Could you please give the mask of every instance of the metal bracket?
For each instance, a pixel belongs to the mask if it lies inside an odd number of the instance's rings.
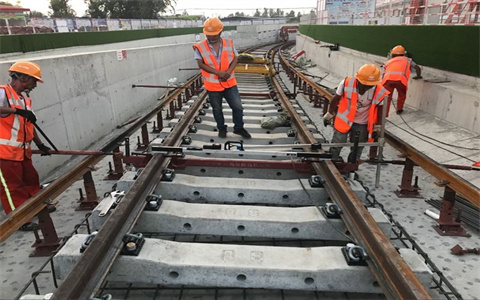
[[[189,127],[189,131],[187,132],[191,133],[195,133],[199,130],[198,129],[195,125],[190,125]]]
[[[352,243],[348,243],[346,246],[341,248],[341,250],[345,258],[348,265],[351,266],[365,266],[367,265],[366,260],[368,259],[368,255],[362,246],[358,246]]]
[[[144,169],[145,168],[139,168],[136,170],[136,174],[133,179],[134,180],[136,180],[141,173]]]
[[[327,203],[322,209],[326,217],[330,219],[338,219],[342,218],[339,216],[343,213],[342,211],[338,205],[334,203]]]
[[[206,115],[206,111],[203,109],[201,109],[198,111],[199,115],[199,116],[203,116]]]
[[[192,139],[191,137],[187,135],[188,136],[184,136],[182,139],[182,144],[190,145],[192,143]]]
[[[123,238],[124,245],[121,251],[122,256],[123,255],[138,256],[145,242],[145,240],[142,234],[138,233],[139,234],[126,234]]]
[[[152,194],[146,197],[146,199],[147,205],[146,205],[144,210],[151,211],[158,211],[163,201],[161,196],[159,195]]]
[[[91,242],[98,232],[96,230],[89,235],[87,236],[85,240],[82,244],[80,249],[80,253],[83,253]]]
[[[173,181],[173,180],[175,176],[175,171],[172,169],[166,168],[162,171],[163,175],[161,181]]]
[[[119,204],[120,200],[124,197],[125,193],[124,191],[113,191],[109,193],[106,193],[104,196],[105,198],[109,197],[109,199],[103,200],[107,202],[106,203],[101,210],[98,216],[102,217],[106,216],[109,211],[109,210],[114,208]]]
[[[325,180],[319,175],[312,175],[309,179],[310,186],[313,188],[324,188],[324,186]]]
[[[287,136],[290,137],[295,137],[296,135],[296,134],[295,130],[291,129],[289,131],[288,129]]]
[[[198,116],[195,116],[194,119],[194,123],[202,123],[202,118]]]

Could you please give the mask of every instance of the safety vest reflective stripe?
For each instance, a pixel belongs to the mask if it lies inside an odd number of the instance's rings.
[[[369,111],[369,114],[367,126],[368,137],[367,141],[369,142],[373,142],[374,140],[373,135],[373,131],[374,125],[379,122],[377,122],[378,112],[378,107],[383,101],[384,97],[388,95],[389,91],[385,89],[382,85],[376,85],[375,90],[374,97],[372,101],[372,105]]]
[[[356,87],[356,80],[346,76],[344,83],[344,88],[343,95],[340,101],[339,106],[336,117],[334,123],[334,128],[338,131],[344,133],[349,131],[353,123],[356,110],[358,95],[358,91]]]
[[[195,45],[194,44],[194,49],[198,49],[203,59],[205,64],[217,70],[226,71],[229,67],[235,56],[233,42],[232,40],[228,40],[221,38],[222,46],[220,56],[220,65],[217,61],[211,50],[207,40],[205,40]],[[237,83],[233,72],[228,80],[220,82],[217,75],[209,73],[203,70],[201,70],[203,80],[205,88],[209,91],[222,91],[226,88],[232,87],[237,85]]]
[[[383,80],[383,83],[388,80],[401,81],[406,87],[410,74],[410,70],[412,59],[404,56],[400,56],[393,58],[386,63],[385,68],[385,72]]]
[[[13,200],[9,191],[8,186],[1,170],[1,167],[0,170],[0,180],[5,192],[5,193],[7,197],[8,203],[12,211],[15,210],[15,206],[14,205]]]
[[[30,144],[34,137],[34,128],[32,123],[28,122],[22,117],[16,114],[11,114],[0,119],[0,158],[8,160],[21,161],[26,157],[31,158],[31,148]],[[22,101],[17,93],[13,89],[10,85],[0,85],[0,88],[3,88],[7,99],[12,108],[24,109],[31,110],[31,99],[27,98]],[[21,104],[25,103],[25,107]]]

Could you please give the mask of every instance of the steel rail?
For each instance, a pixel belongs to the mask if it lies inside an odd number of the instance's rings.
[[[359,245],[363,246],[369,255],[368,265],[388,299],[432,299],[427,291],[422,285],[408,265],[402,258],[389,239],[382,231],[360,200],[331,161],[322,161],[313,164],[314,170],[326,180],[326,190],[332,200],[339,205],[343,212],[342,217],[348,229]],[[300,138],[303,143],[313,143],[317,142],[300,117],[294,113],[294,109],[277,80],[272,80],[277,91],[277,95],[283,106],[288,112]],[[280,59],[285,59],[280,53]],[[284,61],[288,66],[288,62]]]
[[[68,172],[64,174],[34,196],[32,197],[1,221],[0,226],[0,242],[4,241],[24,224],[35,216],[47,206],[49,200],[57,197],[88,171],[94,165],[105,157],[96,155],[94,156],[88,156]],[[177,90],[166,99],[162,101],[150,112],[142,117],[137,119],[131,126],[108,142],[100,151],[111,151],[123,142],[125,137],[131,135],[135,132],[144,124],[171,102],[175,100],[186,88],[182,88]],[[190,79],[185,85],[188,87],[200,79],[200,73]]]
[[[445,182],[447,186],[464,197],[467,200],[478,208],[480,208],[480,189],[448,169],[431,158],[422,153],[410,145],[402,141],[390,132],[386,132],[385,136],[386,142],[399,151],[405,153],[409,159],[410,159],[419,166],[438,179]]]
[[[155,154],[116,208],[112,212],[102,227],[53,296],[52,300],[75,299],[89,299],[93,297],[108,274],[123,246],[123,237],[133,229],[146,204],[145,198],[154,191],[163,175],[163,171],[168,165],[171,159],[161,154]],[[203,92],[164,141],[163,145],[175,147],[180,145],[182,136],[186,135],[195,116],[202,107],[206,97],[206,92]]]

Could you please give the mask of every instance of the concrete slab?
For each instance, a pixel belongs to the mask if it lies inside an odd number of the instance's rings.
[[[145,244],[140,252],[139,256],[120,256],[109,275],[109,281],[156,283],[156,284],[195,285],[214,287],[269,288],[292,290],[310,290],[364,293],[380,293],[381,291],[373,275],[366,266],[348,266],[339,247],[326,247],[304,248],[204,244],[198,243],[182,243],[156,239],[146,239]],[[80,246],[87,235],[74,235],[54,258],[56,274],[59,279],[64,278],[80,256]],[[403,256],[415,273],[427,277],[428,270],[414,252]],[[405,249],[404,253],[414,251]]]
[[[159,232],[181,234],[193,234],[231,236],[243,236],[272,238],[350,241],[350,237],[346,234],[347,229],[341,219],[327,219],[319,207],[310,207],[292,208],[237,205],[195,204],[169,200],[164,200],[158,211],[145,211],[142,215],[134,228],[134,232]],[[94,230],[99,230],[111,212],[101,216],[105,203],[109,203],[107,198],[94,209],[90,218],[91,225]],[[382,230],[387,236],[391,236],[391,225],[387,218],[379,209],[371,208],[370,212]]]

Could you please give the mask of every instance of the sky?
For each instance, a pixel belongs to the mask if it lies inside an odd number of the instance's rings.
[[[317,0],[284,0],[268,1],[269,5],[265,4],[267,1],[263,2],[256,0],[228,1],[209,0],[176,0],[175,11],[179,15],[185,10],[191,15],[203,14],[208,17],[215,16],[220,16],[225,17],[238,11],[246,14],[253,15],[257,7],[261,13],[264,7],[276,9],[279,8],[283,10],[287,13],[292,10],[306,14],[312,9],[316,9]],[[19,2],[20,6],[48,14],[50,1],[48,0],[2,0],[15,4]],[[69,0],[69,4],[76,12],[78,16],[83,16],[88,6],[82,0]],[[166,13],[171,15],[174,11]],[[264,3],[260,5],[258,3]]]

